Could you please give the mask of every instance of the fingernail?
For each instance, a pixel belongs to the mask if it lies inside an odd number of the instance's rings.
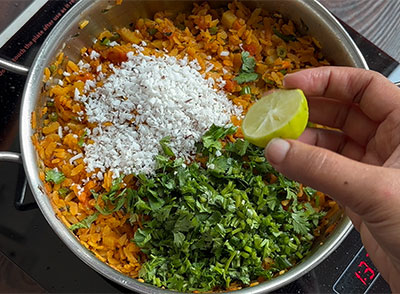
[[[289,75],[290,75],[292,74],[288,74],[284,77],[283,82],[283,87],[286,88],[287,88],[287,84],[286,80]]]
[[[286,86],[285,77],[284,77],[283,81],[282,84],[283,82],[283,87],[286,88]]]
[[[290,148],[290,143],[285,140],[277,138],[276,139],[272,139],[268,144],[265,149],[265,154],[268,160],[271,164],[280,164],[285,158]]]

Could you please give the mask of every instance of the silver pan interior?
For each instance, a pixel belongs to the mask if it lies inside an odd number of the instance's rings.
[[[31,114],[44,103],[44,99],[41,95],[43,71],[55,58],[56,54],[62,50],[71,60],[78,60],[81,47],[89,46],[95,37],[103,30],[118,27],[127,26],[139,17],[151,17],[157,11],[165,9],[175,11],[189,10],[192,5],[192,1],[132,1],[126,0],[119,6],[113,6],[114,1],[96,1],[80,0],[63,18],[53,30],[44,43],[30,71],[24,93],[20,122],[20,137],[24,164],[31,188],[42,212],[53,229],[68,247],[84,262],[106,277],[134,291],[141,293],[175,293],[138,282],[116,271],[99,260],[78,242],[76,238],[56,217],[47,195],[45,196],[43,187],[38,175],[38,169],[39,163],[30,139],[34,131],[30,128]],[[360,52],[348,35],[331,14],[316,1],[312,0],[266,0],[264,1],[244,1],[250,8],[261,7],[273,12],[278,11],[285,17],[293,20],[299,29],[316,37],[322,44],[325,56],[335,65],[339,65],[366,68],[366,63]],[[348,218],[339,214],[333,221],[338,221],[337,227],[329,237],[318,242],[313,251],[305,260],[283,275],[254,287],[236,291],[242,293],[262,293],[272,291],[287,284],[301,276],[324,260],[341,242],[347,235],[352,227]],[[90,23],[82,30],[78,29],[79,22],[85,19]],[[219,6],[226,5],[227,1],[212,1],[212,6]]]

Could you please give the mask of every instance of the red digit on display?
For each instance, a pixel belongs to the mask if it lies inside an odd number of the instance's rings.
[[[362,247],[358,252],[342,274],[336,282],[333,287],[334,292],[338,294],[345,293],[365,293],[372,285],[375,281],[379,274],[377,270],[370,259],[368,253],[366,253],[365,248]],[[361,283],[355,281],[357,278]]]
[[[375,273],[373,269],[369,268],[368,268],[366,269],[365,269],[364,273],[368,273],[369,272],[370,274],[369,277],[371,281],[375,276]]]
[[[357,266],[360,268],[365,267],[363,274],[361,271],[355,272],[356,277],[365,285],[366,285],[367,277],[362,277],[361,274],[364,276],[365,276],[367,273],[369,278],[371,281],[375,277],[375,273],[373,269],[371,269],[365,261],[361,261],[359,265]]]
[[[375,276],[375,273],[373,269],[370,268],[368,264],[364,261],[361,261],[359,265],[359,267],[365,266],[364,274],[365,274],[369,273],[369,277],[371,281]]]
[[[355,272],[356,277],[365,285],[368,285],[366,283],[359,274],[358,272]]]

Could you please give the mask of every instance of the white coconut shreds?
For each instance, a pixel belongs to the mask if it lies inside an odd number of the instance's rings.
[[[215,83],[213,79],[204,79],[198,71],[199,65],[195,62],[168,56],[160,58],[129,52],[127,62],[122,63],[121,68],[111,67],[114,73],[105,80],[103,86],[84,96],[75,93],[75,99],[82,101],[85,106],[88,122],[97,124],[88,137],[95,143],[85,145],[85,156],[84,161],[87,166],[87,172],[93,172],[97,167],[102,173],[110,169],[113,173],[113,177],[118,177],[122,174],[154,174],[155,164],[155,155],[159,154],[160,149],[159,140],[170,135],[171,141],[169,145],[176,156],[191,160],[195,151],[195,145],[212,124],[223,126],[230,124],[231,115],[241,116],[241,109],[233,105],[222,91],[218,91],[213,88]]]

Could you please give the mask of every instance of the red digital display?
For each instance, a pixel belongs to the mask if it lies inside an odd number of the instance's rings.
[[[350,263],[336,282],[333,287],[334,293],[360,293],[362,294],[368,291],[379,275],[377,270],[370,259],[368,254],[363,246]]]
[[[361,261],[358,266],[359,268],[359,269],[356,273],[355,271],[355,276],[365,285],[367,285],[368,280],[373,280],[375,276],[375,272],[365,261]],[[368,254],[367,255],[368,257]]]

